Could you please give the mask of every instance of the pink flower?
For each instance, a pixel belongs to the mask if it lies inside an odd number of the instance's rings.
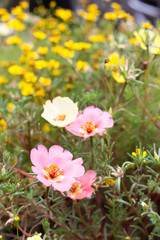
[[[67,196],[73,199],[81,199],[87,197],[85,198],[90,198],[94,190],[91,186],[94,181],[96,176],[96,172],[91,170],[88,170],[84,175],[78,178],[76,178],[76,180],[72,185],[72,186],[68,192],[67,190]]]
[[[51,184],[54,188],[54,189],[62,192],[67,191],[71,188],[72,184],[77,180],[74,179],[83,175],[85,171],[83,166],[82,165],[83,161],[82,158],[78,158],[74,160],[71,159],[73,159],[73,155],[68,151],[57,145],[52,146],[49,150],[49,153],[45,146],[39,144],[38,149],[38,150],[35,148],[31,150],[31,162],[32,162],[34,166],[32,166],[32,171],[37,174],[37,179],[42,182],[45,186],[50,186]]]
[[[68,126],[66,126],[66,129],[76,136],[84,137],[84,139],[85,139],[96,134],[97,133],[103,133],[106,128],[110,128],[112,127],[114,123],[113,119],[111,119],[111,114],[93,106],[88,106],[90,107],[85,108],[82,114],[79,114],[74,122],[73,122]]]

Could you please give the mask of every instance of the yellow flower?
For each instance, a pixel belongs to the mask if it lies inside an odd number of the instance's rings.
[[[65,47],[66,47],[73,50],[79,50],[79,51],[90,48],[91,46],[91,44],[83,42],[74,42],[71,40],[70,40],[65,43]]]
[[[92,22],[96,22],[97,18],[97,14],[96,16],[95,14],[91,12],[87,12],[83,10],[79,10],[78,13],[78,15],[82,17],[86,20]]]
[[[107,70],[111,69],[113,70],[112,75],[113,78],[119,83],[123,83],[125,82],[125,78],[123,76],[118,70],[116,67],[116,64],[118,67],[121,63],[121,66],[124,66],[125,62],[124,57],[121,57],[121,59],[119,53],[115,52],[110,54],[109,53],[108,60],[109,58],[109,62],[105,64]]]
[[[71,84],[69,83],[67,85],[66,83],[65,89],[67,90],[69,90],[75,87]]]
[[[48,51],[48,47],[40,47],[39,46],[38,51],[41,55],[46,55]]]
[[[34,37],[40,40],[42,40],[46,38],[47,36],[44,32],[40,31],[34,31],[33,33]]]
[[[89,36],[89,40],[92,42],[104,42],[106,39],[104,35],[100,34],[98,35],[93,35]]]
[[[36,90],[34,94],[35,97],[44,97],[45,96],[45,92],[43,88]]]
[[[14,20],[10,20],[7,24],[8,27],[12,27],[13,28],[17,31],[23,31],[25,29],[25,25],[24,24],[23,25],[21,21],[17,19],[12,19]]]
[[[61,71],[57,69],[56,69],[52,71],[52,75],[55,76],[59,76],[61,73]]]
[[[142,22],[142,26],[147,29],[149,29],[153,28],[153,25],[149,22]]]
[[[74,57],[74,51],[72,50],[70,50],[61,46],[57,45],[54,47],[52,47],[52,50],[53,52],[58,54],[64,58],[66,58],[66,59]]]
[[[47,67],[48,66],[48,62],[44,60],[39,60],[35,62],[35,68],[40,69],[40,70]]]
[[[116,20],[117,18],[117,17],[116,13],[112,12],[107,12],[104,14],[104,18],[108,20]]]
[[[25,81],[21,81],[19,85],[20,91],[21,89],[21,93],[24,97],[25,96],[33,95],[34,90],[33,85],[32,83],[26,83]]]
[[[2,118],[0,120],[0,132],[4,131],[5,129],[6,131],[7,126],[7,122]]]
[[[39,79],[40,83],[44,86],[48,86],[51,85],[51,79],[49,78],[40,77]]]
[[[73,15],[72,11],[68,9],[66,9],[60,8],[55,11],[55,16],[59,17],[60,18],[64,21],[67,21],[71,19]]]
[[[112,72],[112,76],[114,79],[115,80],[119,83],[124,83],[125,81],[125,79],[123,75],[119,73],[120,72],[115,70]]]
[[[10,18],[10,14],[8,13],[5,14],[1,16],[1,21],[3,22],[7,22]]]
[[[111,6],[114,10],[118,10],[121,9],[121,5],[116,2],[112,2],[111,5]]]
[[[17,36],[11,36],[13,37],[8,37],[6,40],[6,44],[9,45],[13,44],[17,44],[17,45],[21,43],[21,38]]]
[[[0,85],[2,85],[8,83],[8,80],[4,77],[0,77]]]
[[[61,38],[59,35],[55,35],[57,36],[51,36],[49,39],[50,42],[53,43],[59,43],[59,42]]]
[[[50,69],[55,69],[59,67],[60,66],[60,62],[53,59],[51,59],[50,61],[49,59],[48,66]]]
[[[22,6],[17,6],[11,9],[11,13],[14,15],[18,15],[22,13],[23,11],[21,7]]]
[[[136,31],[133,33],[136,39],[136,40],[140,45],[140,46],[143,50],[147,50],[147,46],[149,46],[149,49],[150,53],[155,54],[160,54],[160,34],[156,34],[154,31],[150,30],[140,29],[137,33]]]
[[[20,66],[15,64],[15,65],[10,66],[8,69],[9,73],[11,73],[13,75],[22,75],[23,73],[23,68]]]
[[[14,219],[15,222],[18,222],[19,220],[19,216],[15,216]]]
[[[0,16],[6,14],[7,12],[8,11],[4,8],[0,8]]]
[[[56,1],[51,1],[49,5],[50,5],[50,8],[54,8],[56,5]]]
[[[63,23],[59,23],[57,26],[58,29],[62,32],[66,30],[66,24]]]
[[[143,157],[144,158],[147,154],[146,150],[145,152],[144,150],[142,153],[140,148],[136,148],[136,152],[132,152],[132,155],[137,158],[137,156]]]
[[[114,185],[115,184],[115,180],[111,179],[112,178],[108,178],[104,180],[103,179],[102,183],[106,183],[106,186],[109,187]]]
[[[28,82],[35,83],[37,80],[37,78],[33,72],[27,72],[24,74],[24,78],[26,82]]]
[[[98,6],[97,5],[93,3],[94,4],[89,4],[87,7],[88,12],[91,13],[92,13],[97,16],[100,15],[100,11],[98,10]]]
[[[14,110],[15,104],[11,102],[10,102],[8,103],[6,109],[7,107],[8,112],[12,112],[13,108]]]
[[[20,48],[25,52],[29,52],[32,48],[33,46],[31,44],[23,43],[20,45]]]
[[[125,19],[129,17],[129,14],[127,13],[123,10],[118,10],[120,11],[116,11],[117,18],[120,18]]]
[[[46,132],[50,132],[51,131],[51,127],[47,124],[44,124],[42,128],[43,131]]]
[[[85,72],[89,66],[87,62],[79,60],[76,62],[76,67],[78,71],[84,71]]]
[[[20,3],[20,7],[24,9],[27,9],[29,6],[28,2],[25,1],[21,1]]]

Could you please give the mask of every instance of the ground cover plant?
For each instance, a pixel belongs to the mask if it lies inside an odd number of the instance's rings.
[[[66,9],[56,8],[56,3],[52,1],[48,10],[41,5],[36,8],[34,14],[28,13],[28,2],[21,1],[19,6],[12,9],[10,14],[6,9],[0,9],[0,118],[0,239],[37,240],[45,239],[64,240],[73,239],[77,240],[94,239],[98,240],[127,239],[133,240],[144,239],[160,239],[160,107],[160,30],[158,20],[155,26],[148,22],[138,25],[132,16],[124,11],[118,3],[111,3],[110,8],[107,12],[101,12],[96,4],[89,4],[84,0],[80,9],[76,13]],[[109,1],[103,0],[105,10]]]

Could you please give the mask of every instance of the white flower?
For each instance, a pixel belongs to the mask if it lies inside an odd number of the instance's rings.
[[[7,36],[13,33],[13,29],[7,27],[5,23],[0,23],[0,36]]]
[[[42,233],[38,234],[37,234],[31,237],[28,237],[27,240],[42,240],[41,236],[40,238],[41,234]]]
[[[45,105],[44,106],[44,111],[41,116],[51,124],[55,126],[61,127],[65,127],[66,126],[72,122],[75,121],[76,117],[77,117],[78,111],[77,103],[74,103],[70,98],[66,97],[57,97],[53,99],[52,102],[50,100],[46,101]]]

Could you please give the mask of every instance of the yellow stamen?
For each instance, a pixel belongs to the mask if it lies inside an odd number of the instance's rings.
[[[57,121],[64,121],[66,119],[66,115],[64,114],[60,114],[55,118],[52,120]]]
[[[81,127],[80,129],[80,133],[84,134],[85,135],[92,134],[90,133],[94,132],[97,127],[97,126],[94,122],[90,121],[86,121]]]

